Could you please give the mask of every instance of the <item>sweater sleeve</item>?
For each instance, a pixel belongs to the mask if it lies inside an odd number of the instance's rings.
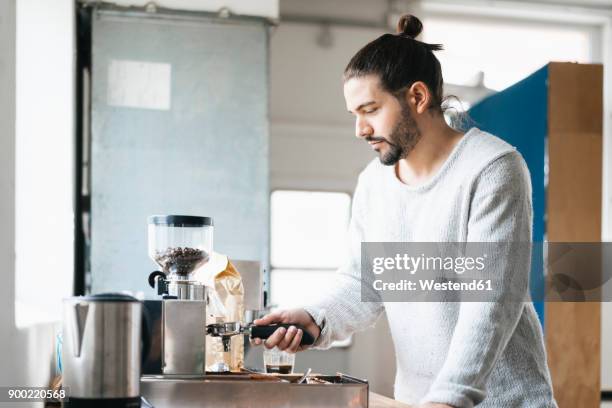
[[[366,194],[362,175],[358,182],[353,199],[351,217],[348,234],[347,256],[344,263],[334,275],[333,279],[317,302],[303,307],[321,328],[321,333],[314,346],[321,349],[328,348],[333,341],[345,339],[354,332],[363,330],[373,325],[381,314],[384,308],[379,295],[371,285],[364,285],[362,293],[361,276],[361,244],[364,240],[364,216],[366,204]]]
[[[512,336],[525,306],[524,300],[528,294],[528,279],[531,261],[530,250],[532,223],[531,183],[528,170],[520,154],[511,151],[490,163],[475,180],[472,190],[467,235],[467,242],[498,243],[487,271],[494,280],[500,286],[493,296],[485,302],[462,302],[445,362],[428,392],[421,401],[444,403],[455,407],[470,408],[482,402],[486,396],[486,383],[493,368]]]

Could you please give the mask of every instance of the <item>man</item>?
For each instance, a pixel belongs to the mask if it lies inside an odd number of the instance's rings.
[[[356,116],[356,136],[369,143],[379,156],[360,175],[354,196],[350,232],[350,250],[348,262],[340,270],[338,283],[326,298],[305,308],[276,312],[257,320],[256,324],[298,323],[316,338],[315,346],[323,348],[355,331],[372,325],[382,312],[386,311],[396,351],[397,371],[395,386],[395,399],[423,407],[555,407],[540,325],[531,302],[361,302],[361,242],[530,242],[532,225],[531,188],[528,170],[520,154],[501,139],[474,128],[463,134],[446,125],[441,107],[443,83],[440,64],[432,52],[442,47],[414,40],[423,28],[417,17],[407,15],[400,19],[397,35],[385,34],[364,47],[352,58],[344,72],[344,94],[348,110]],[[277,347],[294,352],[298,350],[302,332],[294,328],[279,329],[264,342],[267,348]],[[494,260],[501,276],[517,275],[526,279],[530,263],[502,258]]]

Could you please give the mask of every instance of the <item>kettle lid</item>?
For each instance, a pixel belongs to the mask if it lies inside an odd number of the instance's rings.
[[[103,293],[85,296],[84,296],[79,299],[86,301],[93,301],[114,302],[139,302],[139,300],[133,296],[121,293],[112,293]]]

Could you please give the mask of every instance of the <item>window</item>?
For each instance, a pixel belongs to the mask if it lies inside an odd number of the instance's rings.
[[[72,295],[74,267],[74,161],[74,45],[74,3],[69,1],[54,2],[17,1],[16,147],[15,214],[15,323],[20,327],[61,320],[62,298]]]
[[[484,87],[499,91],[521,80],[551,61],[589,63],[595,59],[594,39],[597,29],[589,25],[529,22],[524,20],[487,18],[451,17],[433,15],[424,19],[423,24],[425,28],[422,39],[427,42],[444,44],[445,50],[436,53],[442,66],[445,83],[460,85],[469,85],[480,72],[484,73]]]
[[[347,193],[331,192],[314,192],[279,190],[272,193],[271,200],[271,269],[270,283],[271,303],[272,307],[285,308],[298,307],[316,300],[319,294],[326,286],[344,258],[350,214],[350,197]],[[344,342],[337,342],[334,346],[345,346],[351,344],[349,339]]]

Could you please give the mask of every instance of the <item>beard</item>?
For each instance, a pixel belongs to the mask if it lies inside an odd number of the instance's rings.
[[[389,147],[387,151],[380,154],[379,160],[384,165],[388,166],[395,165],[401,159],[406,157],[410,151],[412,151],[421,138],[421,134],[419,129],[409,110],[408,106],[402,103],[402,107],[401,116],[398,122],[394,127],[389,137],[384,139],[387,143]]]

